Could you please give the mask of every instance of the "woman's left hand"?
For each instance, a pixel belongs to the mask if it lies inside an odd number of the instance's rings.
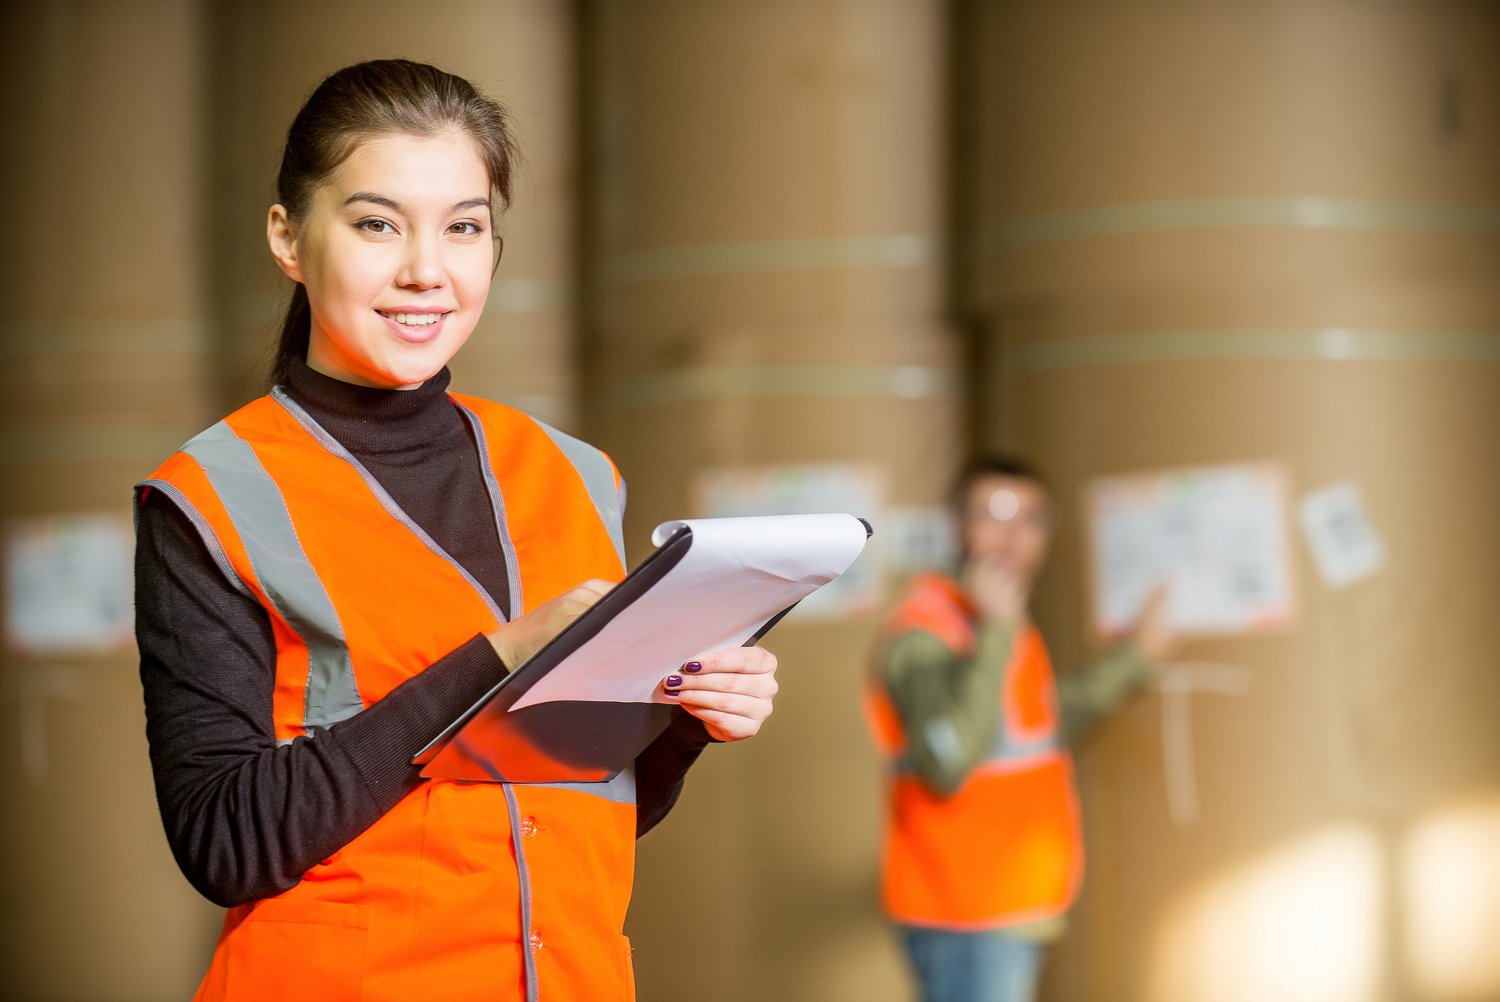
[[[711,737],[720,741],[733,741],[754,736],[772,711],[772,702],[779,688],[775,677],[777,658],[762,647],[738,647],[710,653],[686,664],[677,672],[664,679],[662,689],[666,701],[678,703],[702,721]]]

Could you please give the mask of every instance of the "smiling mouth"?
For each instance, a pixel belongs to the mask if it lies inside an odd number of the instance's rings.
[[[378,314],[404,326],[415,327],[424,327],[433,325],[442,319],[447,314],[443,312],[415,313],[397,313],[375,310]]]

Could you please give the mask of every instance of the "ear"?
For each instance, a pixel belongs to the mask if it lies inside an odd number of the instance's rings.
[[[267,228],[267,237],[271,254],[283,272],[294,281],[302,283],[303,279],[297,244],[297,230],[283,205],[278,203],[271,206],[268,213]]]

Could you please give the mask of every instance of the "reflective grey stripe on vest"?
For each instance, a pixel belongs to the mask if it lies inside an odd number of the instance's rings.
[[[976,769],[988,765],[1001,765],[1031,761],[1058,751],[1063,746],[1057,730],[1051,734],[1023,741],[1013,739],[1002,725],[988,749],[977,759],[972,767]],[[902,754],[895,758],[891,766],[896,773],[913,774],[919,771],[908,754]],[[950,758],[957,758],[962,754],[956,733],[949,727],[951,746],[936,750],[940,753],[947,751]]]
[[[622,771],[610,780],[603,782],[520,783],[510,784],[521,790],[533,787],[567,790],[597,796],[614,803],[634,805],[637,801],[636,779],[633,765]]]
[[[1049,700],[1053,705],[1054,724],[1050,731],[1023,740],[1016,737],[1005,724],[1007,700],[1002,706],[1002,723],[989,748],[981,759],[981,764],[1007,763],[1028,760],[1055,752],[1063,747],[1061,718],[1055,707],[1055,701]]]
[[[263,591],[279,614],[307,645],[309,661],[303,720],[307,733],[353,716],[363,710],[344,633],[331,599],[301,546],[281,491],[250,447],[222,421],[188,442],[181,450],[199,463],[238,533]]]
[[[235,589],[253,601],[258,601],[254,593],[243,581],[225,552],[221,543],[209,522],[196,508],[181,490],[168,481],[159,479],[148,479],[136,485],[135,505],[137,521],[143,496],[143,490],[147,488],[159,490],[170,498],[196,528],[212,560]]]
[[[575,468],[584,484],[599,516],[606,528],[623,568],[625,561],[622,523],[623,513],[623,493],[616,483],[614,471],[605,455],[591,446],[532,417]]]
[[[271,396],[320,444],[332,454],[349,464],[358,474],[385,511],[416,536],[433,554],[446,562],[473,588],[497,622],[501,625],[508,620],[485,588],[452,556],[445,550],[403,510],[365,466],[279,386],[272,389]],[[506,554],[510,591],[511,612],[518,616],[520,587],[515,568],[514,552],[508,536],[504,531],[502,519],[501,542]],[[483,452],[481,439],[481,465],[488,471],[487,455]]]
[[[460,749],[471,755],[473,761],[489,775],[492,780],[510,788],[529,789],[536,788],[555,789],[586,794],[600,798],[612,803],[635,806],[637,802],[637,788],[634,764],[628,766],[609,780],[593,782],[508,782],[485,756],[469,753],[462,738],[454,738]]]
[[[531,881],[521,831],[522,825],[518,801],[511,784],[501,783],[511,828],[513,849],[515,853],[519,891],[519,916],[526,1002],[539,1002],[540,988],[533,941]]]
[[[510,611],[513,619],[523,615],[526,610],[517,556],[509,530],[503,493],[494,473],[489,451],[485,428],[477,415],[450,397],[449,399],[469,423],[475,437],[482,475],[491,503],[497,531],[506,564]]]
[[[1001,763],[1025,760],[1056,751],[1060,746],[1058,735],[1054,733],[1024,741],[1015,740],[1002,729],[1001,733],[997,734],[989,749],[981,758],[981,763]]]

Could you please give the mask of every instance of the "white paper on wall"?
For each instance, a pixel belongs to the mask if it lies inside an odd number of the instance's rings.
[[[133,538],[129,523],[121,517],[102,514],[74,514],[10,521],[5,530],[5,626],[7,647],[18,656],[106,653],[129,649],[133,639]]]
[[[1341,481],[1305,494],[1298,503],[1298,520],[1321,577],[1332,587],[1344,587],[1377,573],[1385,562],[1385,547],[1367,515],[1359,487],[1351,481]]]
[[[1167,617],[1172,626],[1183,633],[1231,633],[1271,629],[1290,620],[1294,605],[1288,550],[1285,478],[1278,467],[1266,463],[1230,466],[1189,468],[1102,479],[1089,486],[1085,504],[1091,544],[1092,599],[1095,627],[1104,636],[1120,636],[1132,629],[1149,599],[1162,588],[1168,592]]]
[[[886,507],[880,529],[887,568],[894,574],[903,575],[922,571],[948,569],[956,564],[958,551],[957,529],[951,508],[941,505],[905,505]]]

